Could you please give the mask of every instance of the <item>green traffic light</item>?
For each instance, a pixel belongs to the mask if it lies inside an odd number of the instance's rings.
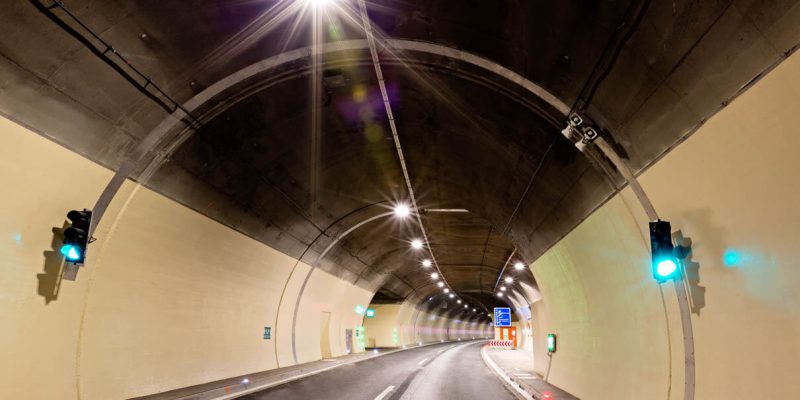
[[[66,244],[61,247],[60,252],[68,261],[75,261],[80,260],[81,256],[80,250],[75,246],[71,244]]]
[[[548,334],[547,337],[547,351],[550,353],[554,353],[556,350],[556,335],[554,334]]]
[[[670,259],[659,261],[656,267],[656,272],[659,277],[664,278],[670,278],[677,270],[677,266],[675,262]]]

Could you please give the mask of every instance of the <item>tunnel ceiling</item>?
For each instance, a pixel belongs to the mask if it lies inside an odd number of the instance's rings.
[[[363,46],[322,56],[321,91],[312,99],[313,74],[308,56],[268,69],[218,95],[194,113],[203,125],[190,132],[174,132],[175,147],[164,164],[139,169],[134,179],[232,228],[356,284],[379,292],[380,301],[415,297],[436,307],[447,306],[421,263],[426,254],[410,249],[407,242],[421,234],[414,222],[380,217],[347,235],[321,260],[318,256],[350,227],[409,199],[368,51]],[[756,78],[780,61],[800,42],[800,7],[796,1],[677,1],[673,2],[573,1],[378,1],[367,2],[374,27],[388,38],[422,42],[479,56],[539,85],[568,106],[586,98],[586,89],[599,80],[587,110],[638,172],[656,160]],[[499,273],[509,261],[532,262],[620,188],[622,182],[603,158],[578,152],[559,132],[566,120],[562,112],[510,80],[446,55],[407,50],[381,51],[382,65],[409,173],[421,209],[462,209],[468,212],[423,212],[421,216],[434,255],[449,284],[466,300],[489,308],[501,302],[493,295]],[[166,117],[166,113],[55,22],[81,31],[59,10],[43,11],[50,1],[19,1],[0,10],[0,111],[100,164],[116,169],[134,145]],[[247,65],[311,44],[310,13],[283,12],[294,4],[286,1],[72,1],[65,5],[181,104]],[[361,40],[366,36],[346,16],[358,18],[355,0],[338,0],[340,10],[324,16],[325,42]],[[519,285],[536,286],[528,270],[515,274]],[[318,121],[318,146],[312,146],[313,121]]]

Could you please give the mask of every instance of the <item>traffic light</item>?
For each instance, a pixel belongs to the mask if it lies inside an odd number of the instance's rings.
[[[653,276],[660,283],[680,278],[680,273],[674,253],[674,249],[671,237],[671,226],[669,222],[660,220],[649,223],[650,232]]]
[[[87,247],[90,241],[89,235],[92,212],[88,210],[79,211],[73,210],[67,214],[67,218],[72,222],[70,227],[64,230],[64,240],[60,251],[67,262],[77,264],[83,264],[85,260]]]
[[[556,335],[554,334],[548,334],[547,337],[547,349],[548,353],[552,354],[552,353],[556,352]]]

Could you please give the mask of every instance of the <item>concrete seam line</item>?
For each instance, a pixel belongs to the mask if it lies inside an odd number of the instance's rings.
[[[314,375],[343,366],[355,364],[394,353],[440,344],[442,342],[433,342],[414,347],[402,348],[385,352],[370,356],[351,361],[339,363],[331,366],[308,372],[303,374],[258,386],[235,393],[228,394],[224,396],[214,398],[211,400],[228,400],[273,387]]]
[[[524,390],[520,385],[516,383],[490,358],[486,352],[486,346],[481,347],[481,355],[483,360],[498,377],[508,386],[512,388],[520,395],[527,400],[534,400],[540,397],[540,395],[536,396]]]
[[[90,229],[92,233],[122,184],[141,162],[145,162],[148,154],[157,149],[158,144],[186,115],[183,110],[190,112],[211,100],[216,96],[240,82],[264,72],[288,63],[311,56],[312,50],[309,46],[272,56],[245,67],[221,79],[182,104],[182,108],[170,114],[145,136],[127,156],[123,163],[109,182],[94,206],[95,215]],[[411,51],[437,55],[462,61],[504,78],[538,97],[566,116],[570,108],[557,97],[540,86],[521,75],[493,61],[476,55],[439,44],[427,42],[387,38],[381,44],[393,49]],[[368,42],[365,38],[331,43],[327,43],[322,54],[369,48]]]
[[[351,227],[341,234],[336,235],[335,239],[332,241],[318,257],[315,262],[310,264],[310,268],[298,292],[293,313],[291,336],[292,340],[292,351],[294,363],[298,363],[296,340],[296,327],[301,299],[312,274],[317,268],[319,264],[328,252],[341,240],[360,227],[375,220],[386,217],[391,216],[394,212],[387,212],[366,219]]]

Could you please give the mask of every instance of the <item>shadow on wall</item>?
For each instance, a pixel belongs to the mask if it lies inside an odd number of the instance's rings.
[[[678,256],[685,269],[691,312],[699,316],[701,309],[705,307],[705,294],[706,288],[700,285],[700,264],[693,260],[692,243],[692,239],[684,236],[682,231],[679,230],[673,234],[676,245],[677,243]]]
[[[63,230],[69,226],[66,222],[61,228],[57,227],[52,228],[53,235],[50,249],[43,252],[44,259],[44,263],[43,267],[44,273],[37,274],[38,285],[37,290],[38,295],[44,297],[46,305],[53,301],[57,300],[62,279],[75,280],[77,272],[77,267],[72,264],[67,264],[67,268],[61,268],[65,265],[63,256],[59,251],[63,238]]]

